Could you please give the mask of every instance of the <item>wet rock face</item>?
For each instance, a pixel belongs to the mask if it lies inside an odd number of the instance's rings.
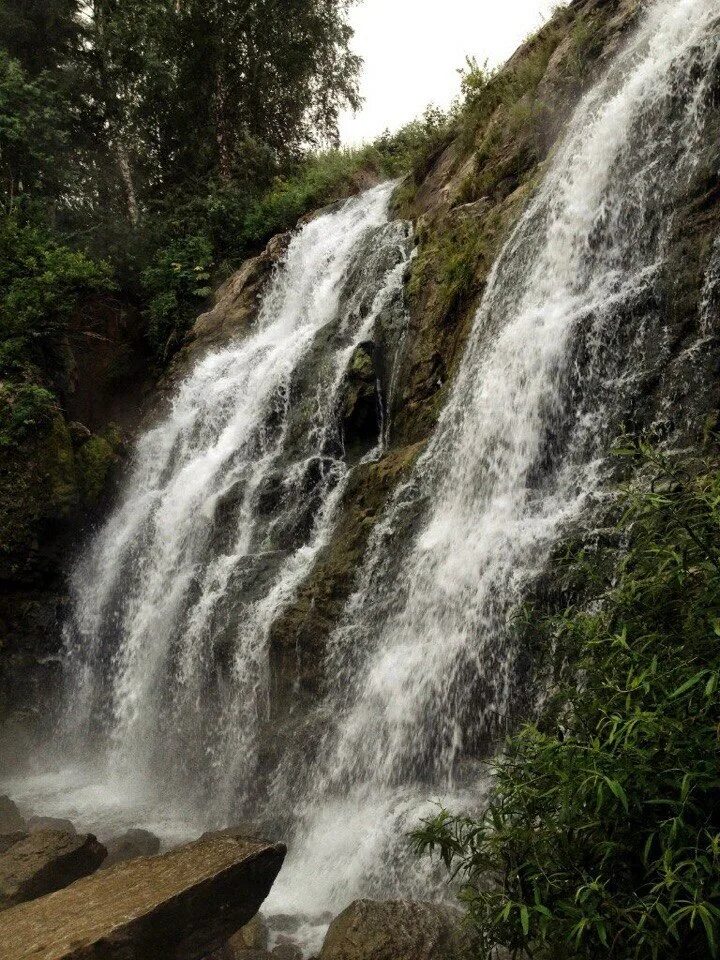
[[[270,241],[262,254],[245,262],[239,270],[229,278],[217,292],[214,305],[211,310],[199,317],[188,334],[184,344],[175,359],[167,383],[176,383],[200,357],[215,347],[223,347],[234,338],[247,332],[257,315],[262,293],[275,268],[287,250],[291,235],[287,233],[275,237]]]
[[[378,390],[379,378],[376,363],[376,346],[371,340],[358,345],[352,357],[346,374],[339,416],[341,422],[344,447],[347,459],[351,463],[358,460],[376,446],[382,427],[382,401]]]
[[[457,954],[459,944],[458,931],[459,915],[448,908],[425,903],[406,901],[383,901],[359,900],[350,905],[330,926],[318,960],[452,960]]]
[[[107,857],[102,865],[102,869],[106,869],[116,864],[132,860],[141,857],[148,857],[157,855],[160,851],[160,839],[149,831],[138,829],[130,829],[120,836],[107,841]]]
[[[106,855],[106,848],[91,834],[82,836],[51,830],[29,834],[11,845],[0,857],[0,910],[4,910],[62,889],[75,881],[92,873],[99,867]]]
[[[201,960],[220,950],[230,937],[253,918],[271,888],[284,860],[285,846],[241,842],[227,835],[195,842],[158,857],[130,861],[88,877],[48,897],[7,910],[0,917],[0,943],[4,944],[3,960],[98,960]]]

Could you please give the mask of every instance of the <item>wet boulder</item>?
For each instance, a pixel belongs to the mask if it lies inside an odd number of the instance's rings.
[[[3,960],[87,960],[93,958],[112,960],[201,960],[223,949],[229,938],[253,918],[272,887],[286,853],[284,845],[249,842],[226,835],[205,838],[156,857],[127,861],[80,880],[50,896],[17,906],[0,914],[0,941],[3,945]]]
[[[404,901],[384,901],[358,900],[353,903],[331,924],[324,941],[319,960],[452,960],[458,954],[459,940],[459,914],[450,908],[427,903]]]
[[[374,342],[368,341],[358,345],[352,356],[346,373],[340,410],[340,417],[346,454],[351,461],[360,457],[375,447],[380,438],[382,414],[381,409],[381,401],[378,391],[378,375],[376,365],[376,348]]]
[[[106,842],[108,854],[106,859],[103,863],[101,869],[106,869],[118,863],[126,862],[138,858],[156,856],[160,851],[160,841],[158,837],[149,831],[141,829],[130,829],[123,834]]]
[[[106,848],[91,834],[80,836],[59,831],[42,831],[27,835],[10,846],[0,857],[0,910],[4,910],[62,889],[75,881],[92,873],[99,867],[106,855]]]

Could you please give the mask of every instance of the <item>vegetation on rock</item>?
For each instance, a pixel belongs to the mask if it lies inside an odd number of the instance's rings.
[[[608,546],[590,561],[582,560],[588,602],[540,622],[547,649],[558,651],[571,666],[564,683],[548,700],[539,719],[512,736],[493,768],[495,785],[492,803],[479,820],[442,811],[414,835],[419,849],[438,852],[460,882],[471,928],[481,952],[504,945],[513,956],[659,958],[717,956],[720,944],[720,756],[717,734],[720,716],[720,461],[716,452],[702,456],[663,454],[641,443],[625,450],[639,468],[635,479],[621,492],[620,549]]]

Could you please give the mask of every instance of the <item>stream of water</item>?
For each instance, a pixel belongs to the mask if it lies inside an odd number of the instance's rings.
[[[302,744],[289,748],[275,775],[270,807],[295,824],[290,856],[268,902],[268,911],[309,917],[301,937],[314,948],[326,917],[359,895],[442,895],[429,868],[411,857],[405,833],[438,797],[455,807],[478,804],[486,787],[481,760],[485,746],[506,727],[521,681],[510,618],[562,535],[587,512],[603,487],[605,454],[651,367],[663,362],[664,334],[658,287],[676,199],[693,168],[716,84],[720,49],[720,0],[656,0],[598,84],[581,101],[539,187],[493,268],[452,393],[431,441],[376,528],[352,597],[328,645],[330,692],[316,710],[325,733],[316,760],[302,766]],[[403,283],[413,243],[409,226],[388,219],[393,185],[387,183],[313,220],[297,232],[263,299],[258,319],[244,337],[202,359],[178,388],[169,413],[141,437],[121,500],[78,564],[67,641],[68,685],[65,740],[93,762],[64,771],[7,787],[49,813],[77,813],[83,823],[120,822],[158,828],[168,839],[200,829],[241,808],[256,770],[258,732],[268,712],[268,635],[331,534],[350,471],[337,414],[350,358],[381,321],[394,327],[400,350],[405,314]],[[363,458],[380,458],[392,428],[383,422]],[[712,274],[705,299],[714,298],[717,275]]]

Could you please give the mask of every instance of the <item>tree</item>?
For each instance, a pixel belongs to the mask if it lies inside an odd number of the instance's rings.
[[[83,31],[79,0],[3,0],[0,10],[0,41],[11,57],[19,61],[32,77],[44,71],[56,70],[72,59],[80,44]]]

